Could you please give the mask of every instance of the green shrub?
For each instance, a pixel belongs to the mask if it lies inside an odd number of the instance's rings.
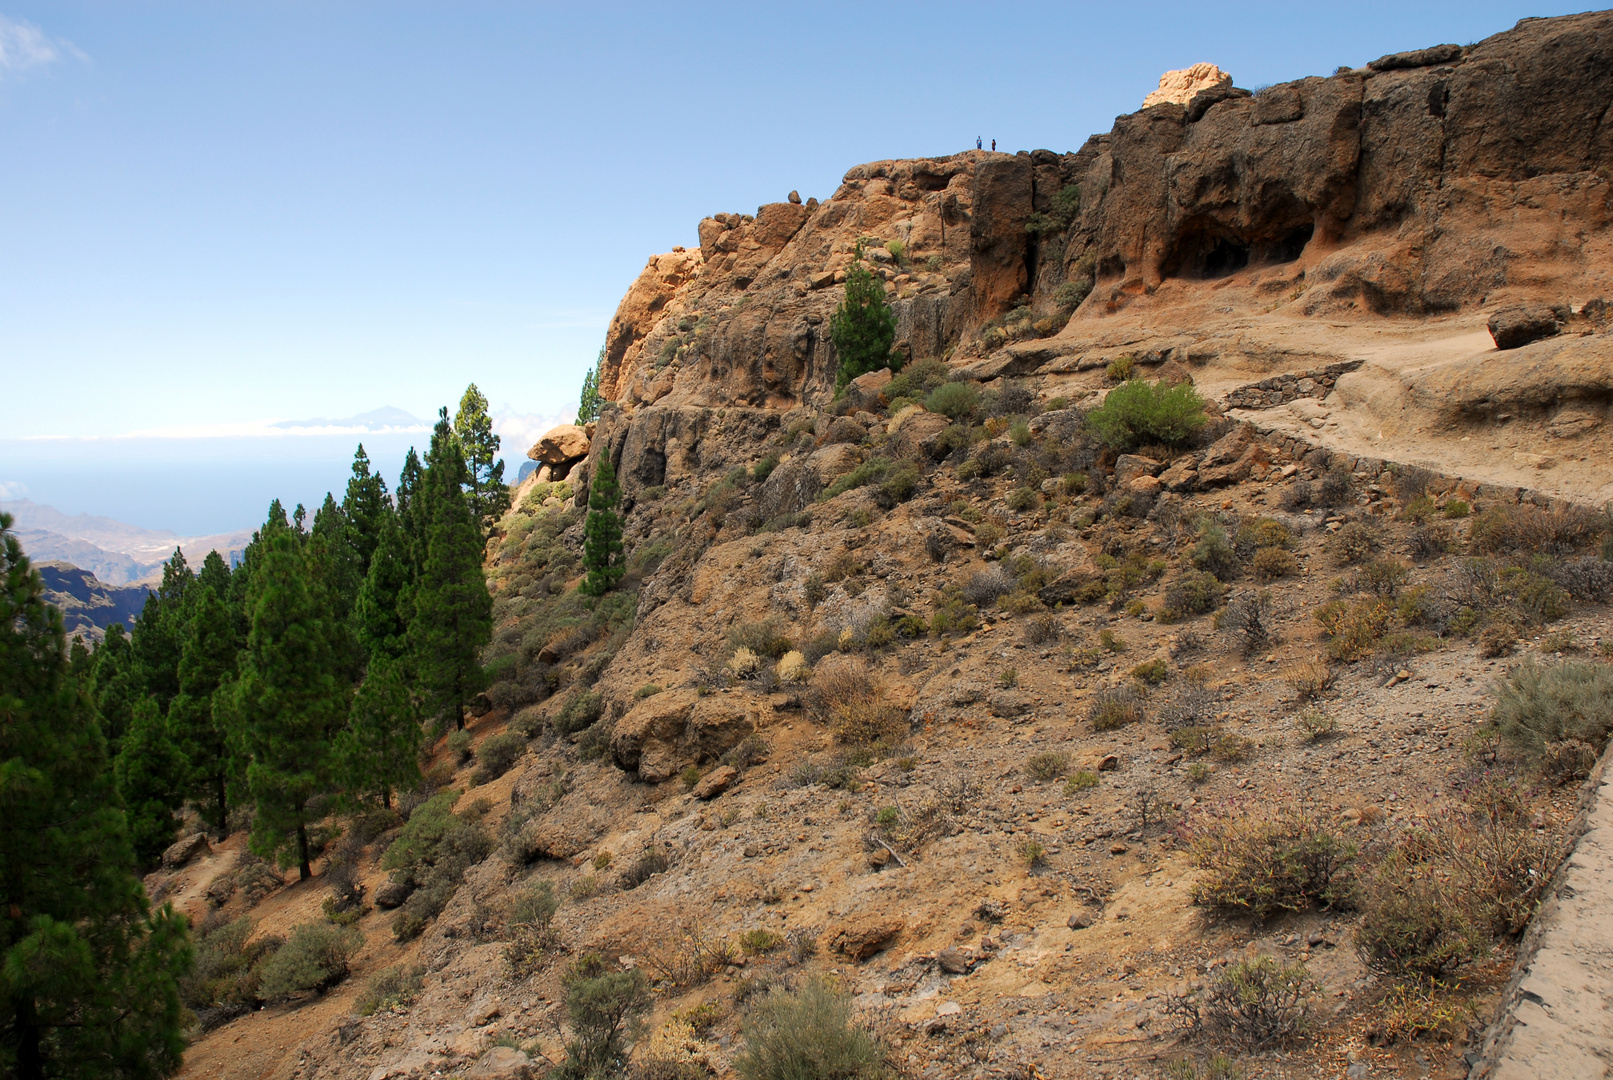
[[[354,1004],[355,1011],[362,1016],[370,1016],[377,1012],[411,1004],[419,995],[423,987],[424,968],[417,966],[390,966],[372,975]]]
[[[517,732],[503,732],[487,737],[477,749],[476,756],[478,766],[473,775],[473,783],[484,784],[500,777],[512,767],[526,748],[526,739]]]
[[[1134,355],[1128,353],[1119,356],[1107,364],[1105,373],[1107,378],[1114,382],[1121,383],[1131,379],[1135,372],[1136,361]]]
[[[1261,547],[1255,551],[1251,561],[1251,569],[1257,581],[1268,582],[1297,575],[1301,569],[1297,558],[1292,552],[1280,547]]]
[[[746,955],[755,956],[769,954],[785,942],[784,936],[769,930],[759,928],[748,931],[739,936],[739,946]]]
[[[1330,549],[1337,560],[1342,564],[1354,564],[1363,562],[1379,550],[1380,545],[1378,535],[1374,529],[1362,522],[1346,522],[1333,536],[1329,542]]]
[[[882,391],[883,395],[890,404],[892,412],[896,411],[895,399],[902,398],[921,401],[931,390],[949,381],[950,367],[938,360],[926,360],[905,366]]]
[[[1033,755],[1028,759],[1025,766],[1027,775],[1038,781],[1051,781],[1064,773],[1068,766],[1068,756],[1061,751],[1044,751]]]
[[[1579,760],[1578,772],[1600,755],[1613,729],[1613,667],[1599,663],[1572,661],[1543,666],[1531,658],[1494,688],[1495,702],[1492,720],[1502,737],[1539,760],[1568,755]]]
[[[1348,904],[1354,895],[1353,863],[1359,848],[1327,828],[1315,814],[1289,803],[1272,806],[1235,806],[1224,812],[1207,814],[1191,832],[1191,849],[1195,865],[1203,871],[1193,889],[1193,903],[1229,912],[1245,912],[1263,921],[1279,910],[1299,911],[1313,903],[1326,907]]]
[[[885,1073],[886,1048],[864,1028],[854,1022],[851,998],[818,979],[811,979],[796,992],[777,987],[751,1009],[741,1029],[745,1047],[733,1064],[740,1080],[871,1080]]]
[[[590,727],[603,715],[603,700],[599,692],[577,691],[572,694],[555,718],[554,725],[556,732],[561,735],[570,735]]]
[[[922,477],[917,465],[911,461],[903,460],[891,468],[879,485],[879,491],[883,502],[890,505],[906,501],[912,497],[917,490]]]
[[[826,501],[850,490],[883,481],[892,469],[895,463],[885,457],[876,457],[860,464],[840,477],[823,492],[819,499]]]
[[[1162,615],[1172,621],[1212,611],[1222,602],[1227,588],[1213,573],[1201,570],[1185,570],[1166,586],[1164,593]]]
[[[1198,538],[1190,553],[1190,559],[1196,568],[1214,575],[1219,580],[1226,581],[1236,576],[1241,567],[1235,550],[1222,527],[1212,521],[1204,520],[1200,525]]]
[[[456,815],[451,810],[458,793],[448,789],[416,808],[381,860],[381,867],[392,872],[393,879],[416,887],[394,919],[393,931],[399,940],[409,940],[418,935],[451,899],[467,870],[490,855],[494,843],[481,824],[478,806]]]
[[[1403,850],[1395,850],[1386,857],[1361,892],[1361,917],[1356,929],[1357,946],[1368,966],[1380,972],[1397,976],[1441,977],[1489,953],[1491,936],[1475,917],[1463,884]]]
[[[1124,686],[1103,689],[1093,698],[1088,710],[1088,719],[1095,731],[1110,731],[1140,721],[1143,716],[1142,699],[1132,687]]]
[[[1082,280],[1065,282],[1054,293],[1053,298],[1055,306],[1060,312],[1074,312],[1092,291],[1093,283],[1091,279]]]
[[[848,269],[843,300],[831,316],[830,337],[839,358],[836,383],[837,394],[851,381],[863,374],[889,366],[895,371],[901,364],[891,351],[895,336],[896,319],[886,299],[883,283],[875,279],[861,260],[862,248],[860,241],[852,263]]]
[[[571,964],[562,980],[566,993],[565,1004],[572,1035],[566,1045],[566,1058],[557,1071],[568,1080],[623,1075],[626,1065],[626,1041],[636,1035],[640,1019],[652,1002],[644,973],[639,967],[628,971],[611,970],[597,954],[588,954]]]
[[[1087,426],[1094,436],[1109,446],[1127,451],[1145,443],[1159,443],[1169,446],[1181,446],[1193,437],[1206,423],[1203,400],[1189,383],[1173,385],[1135,379],[1126,382],[1109,392],[1103,403],[1086,416]]]
[[[335,926],[322,922],[298,924],[285,944],[258,967],[259,993],[266,1002],[283,1001],[298,995],[322,992],[342,981],[348,974],[350,959],[362,944],[363,938],[356,928]]]
[[[1312,993],[1315,988],[1304,963],[1283,964],[1269,955],[1233,962],[1216,974],[1210,985],[1205,1003],[1206,1019],[1212,1026],[1225,1031],[1236,1041],[1252,1048],[1260,1048],[1288,1040],[1304,1033],[1309,1027]]]
[[[560,905],[549,880],[538,880],[517,893],[510,906],[508,924],[510,939],[504,951],[505,958],[516,978],[526,978],[543,966],[553,952],[559,940],[553,925],[553,919]]]
[[[943,415],[955,421],[972,413],[979,405],[979,393],[972,384],[961,382],[947,382],[932,389],[925,400],[925,408],[929,411]]]
[[[780,620],[775,617],[769,617],[759,621],[735,624],[730,630],[728,636],[730,648],[735,651],[744,647],[758,656],[777,660],[792,648],[791,642],[784,634]]]
[[[1452,499],[1444,506],[1443,515],[1448,519],[1460,519],[1468,516],[1471,511],[1470,503],[1460,499]]]
[[[470,731],[458,730],[449,735],[446,741],[446,748],[456,764],[462,765],[469,761],[473,755],[473,737]]]
[[[1292,546],[1294,542],[1291,530],[1284,524],[1270,517],[1258,517],[1241,525],[1237,533],[1236,541],[1239,548],[1243,550],[1277,547],[1287,548]]]
[[[1131,676],[1143,683],[1150,685],[1157,685],[1165,681],[1169,676],[1169,667],[1163,659],[1154,659],[1138,665],[1130,672]]]
[[[780,462],[777,454],[768,454],[758,461],[751,470],[752,479],[758,483],[764,482]]]
[[[1065,793],[1068,797],[1098,786],[1100,781],[1097,772],[1083,769],[1073,773],[1067,778]]]
[[[634,693],[635,698],[641,700],[660,693],[662,689],[659,685],[652,683],[646,683],[638,688]]]
[[[1006,498],[1006,503],[1010,510],[1021,513],[1040,508],[1041,498],[1038,492],[1029,487],[1020,487],[1011,491]]]
[[[249,917],[243,916],[224,925],[204,930],[197,935],[194,967],[180,981],[181,1000],[197,1015],[198,1024],[204,1031],[257,1008],[260,1003],[258,964],[283,944],[283,939],[266,934],[250,942],[255,926]]]

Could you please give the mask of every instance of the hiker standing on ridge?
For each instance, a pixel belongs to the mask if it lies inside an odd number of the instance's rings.
[[[983,149],[983,141],[981,136],[977,136],[977,151]]]
[[[992,152],[996,152],[996,141],[994,138],[991,142],[991,148]]]

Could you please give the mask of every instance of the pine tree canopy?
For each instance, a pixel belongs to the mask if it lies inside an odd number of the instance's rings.
[[[154,866],[163,852],[173,841],[179,824],[173,813],[182,805],[187,768],[171,735],[168,721],[153,698],[145,697],[136,704],[130,726],[114,764],[115,783],[126,813],[130,838],[138,864],[145,867]]]
[[[482,568],[484,541],[464,494],[464,459],[443,408],[436,425],[419,494],[412,508],[426,523],[425,554],[413,593],[413,609],[408,631],[413,673],[429,714],[463,728],[463,708],[485,685],[478,655],[491,636],[491,602]]]
[[[399,662],[382,657],[373,660],[352,704],[347,728],[338,740],[338,752],[344,781],[351,795],[379,794],[383,805],[390,807],[392,792],[413,786],[420,778],[418,754],[423,732]]]
[[[583,563],[586,573],[578,590],[587,595],[599,596],[614,588],[624,574],[622,532],[620,520],[616,512],[620,493],[609,452],[602,452],[590,482],[589,509],[584,528],[584,548]]]
[[[396,491],[396,513],[404,529],[415,564],[416,572],[424,556],[426,524],[424,510],[419,504],[419,496],[424,478],[424,468],[415,450],[412,446],[407,454],[399,479]]]
[[[307,827],[317,816],[311,802],[330,790],[332,766],[331,738],[347,715],[349,690],[340,676],[341,659],[335,646],[329,614],[318,602],[304,552],[294,533],[277,530],[271,535],[250,596],[251,626],[238,677],[216,696],[215,703],[226,702],[229,715],[251,757],[246,780],[256,806],[250,846],[259,856],[279,858],[282,865],[297,865],[304,880],[311,875]]]
[[[100,715],[103,732],[108,741],[108,754],[115,755],[131,720],[134,703],[143,693],[142,682],[135,668],[131,643],[121,624],[115,623],[108,627],[103,642],[93,655],[94,666],[90,691],[95,706]]]
[[[89,697],[69,678],[60,613],[45,603],[43,586],[10,530],[12,518],[0,513],[0,1075],[25,1079],[157,1078],[177,1070],[183,1045],[178,980],[191,966],[186,922],[167,905],[151,913],[138,879],[104,744]]]
[[[604,402],[600,387],[606,355],[606,346],[601,346],[594,367],[585,374],[579,397],[579,406],[576,423],[581,426],[597,420]]]
[[[185,606],[186,593],[195,580],[181,550],[177,549],[164,565],[161,583],[154,593],[149,594],[132,636],[133,653],[147,692],[156,698],[160,708],[165,711],[169,703],[178,692],[177,669],[188,613]]]
[[[398,660],[408,651],[407,631],[413,608],[413,588],[415,580],[415,559],[410,549],[409,539],[396,515],[389,513],[381,520],[379,543],[359,593],[354,612],[354,625],[358,640],[372,663],[378,658]]]
[[[383,519],[393,513],[384,478],[378,473],[372,474],[369,461],[362,444],[358,444],[352,466],[352,475],[348,482],[342,508],[350,528],[349,541],[359,557],[359,576],[366,574],[379,542]]]
[[[503,480],[504,462],[498,458],[501,440],[493,431],[486,398],[472,382],[462,398],[452,427],[463,451],[468,490],[467,494],[473,515],[484,533],[510,508],[510,492]]]
[[[831,338],[839,357],[836,387],[837,393],[858,376],[890,366],[893,371],[900,368],[900,360],[891,353],[897,321],[886,299],[883,283],[875,278],[861,260],[862,248],[860,242],[853,261],[847,272],[844,297],[831,318]]]
[[[199,582],[193,598],[189,631],[181,656],[179,671],[180,692],[169,708],[169,730],[186,760],[185,792],[211,821],[220,840],[227,836],[229,786],[242,779],[242,767],[233,753],[224,716],[214,714],[214,697],[220,686],[234,675],[239,647],[234,620],[226,604],[212,588]]]

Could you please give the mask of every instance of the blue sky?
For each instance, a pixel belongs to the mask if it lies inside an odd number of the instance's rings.
[[[530,424],[569,410],[616,302],[651,253],[694,243],[697,220],[719,210],[749,211],[794,189],[824,199],[850,165],[879,158],[947,153],[995,137],[1000,149],[1071,149],[1140,103],[1162,71],[1209,59],[1250,88],[1443,41],[1467,43],[1509,27],[1520,17],[1575,9],[1481,2],[1454,4],[651,4],[79,2],[0,2],[0,463],[0,498],[21,493],[71,512],[114,513],[103,491],[72,480],[112,458],[137,476],[139,461],[187,457],[158,439],[106,440],[132,432],[252,431],[266,419],[350,415],[390,404],[427,419],[475,380],[499,409]],[[228,526],[202,505],[182,524],[175,495],[150,527]],[[224,468],[231,455],[210,450],[193,475]],[[21,450],[17,437],[53,437]],[[139,509],[138,482],[122,501]]]

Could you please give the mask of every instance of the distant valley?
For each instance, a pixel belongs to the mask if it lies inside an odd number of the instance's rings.
[[[251,537],[252,529],[208,536],[182,537],[170,531],[146,529],[108,518],[85,514],[67,515],[53,507],[22,499],[0,502],[1,508],[15,517],[15,531],[27,554],[38,563],[64,562],[91,572],[101,582],[113,587],[159,579],[162,564],[178,547],[194,566],[215,548],[228,562],[238,557]]]

